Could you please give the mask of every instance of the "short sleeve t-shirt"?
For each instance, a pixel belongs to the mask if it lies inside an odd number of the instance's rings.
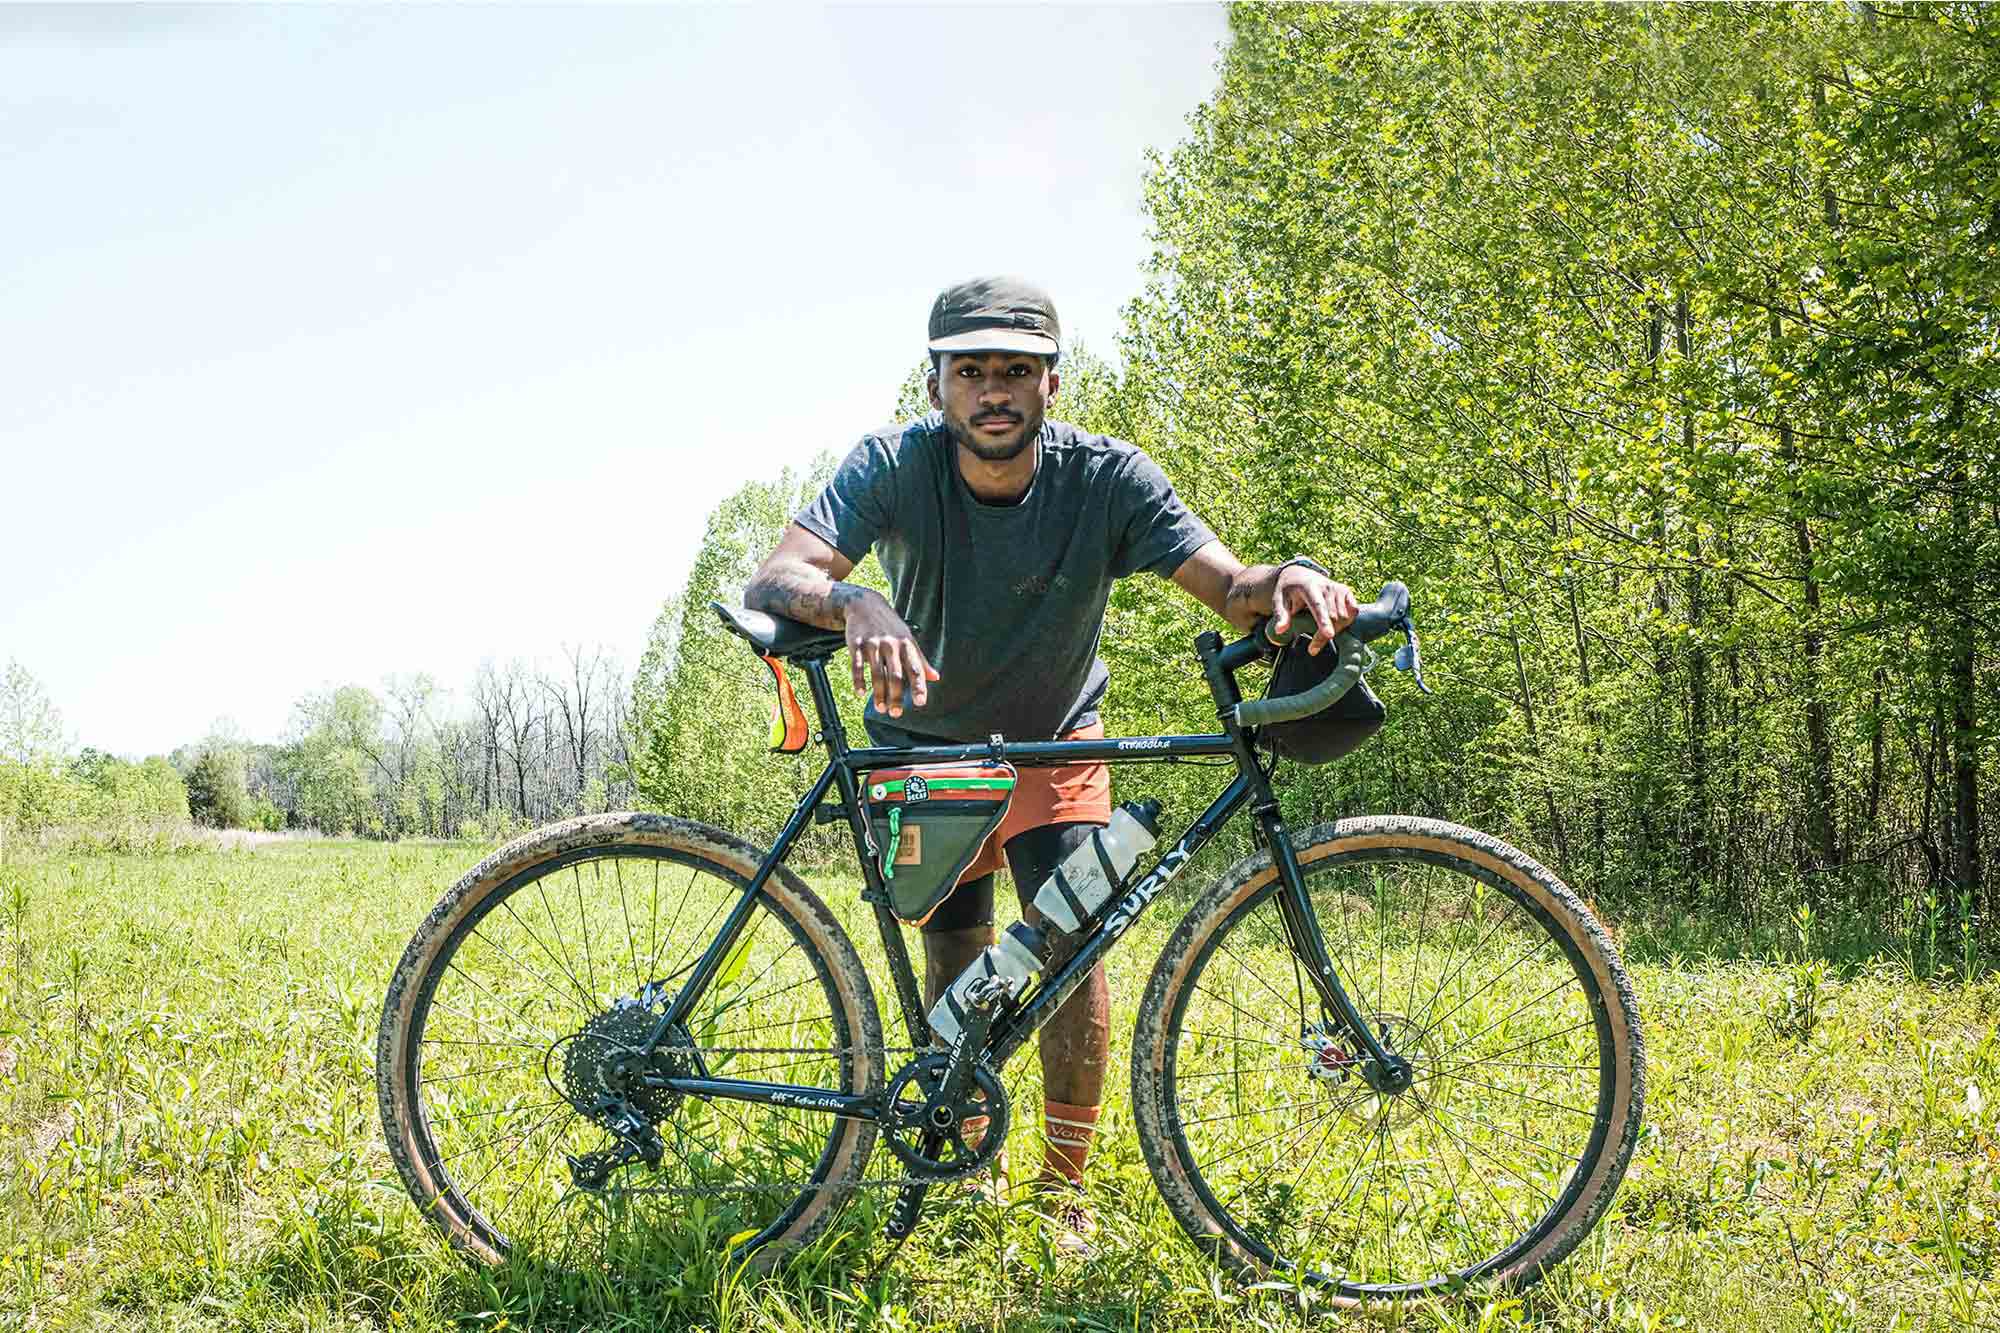
[[[850,452],[822,492],[794,520],[856,562],[875,549],[891,585],[892,603],[941,677],[928,687],[927,703],[892,721],[868,705],[865,721],[877,744],[979,741],[996,732],[1015,740],[1047,740],[1097,720],[1109,674],[1098,653],[1109,590],[1116,579],[1144,570],[1167,577],[1215,535],[1181,503],[1164,472],[1139,447],[1062,423],[1044,422],[1035,479],[1019,502],[999,506],[977,500],[964,482],[941,413],[869,435]]]

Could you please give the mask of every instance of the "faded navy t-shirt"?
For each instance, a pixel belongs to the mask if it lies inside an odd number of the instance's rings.
[[[1163,471],[1137,446],[1057,422],[1045,422],[1039,436],[1040,457],[1033,483],[1017,504],[983,503],[965,486],[940,412],[868,436],[849,453],[822,492],[794,520],[857,563],[873,548],[888,576],[894,606],[941,677],[929,685],[927,703],[892,721],[868,704],[864,720],[877,744],[980,741],[996,731],[1013,740],[1048,740],[1097,720],[1109,673],[1097,654],[1110,587],[1115,579],[1146,570],[1166,578],[1215,534],[1183,505]]]

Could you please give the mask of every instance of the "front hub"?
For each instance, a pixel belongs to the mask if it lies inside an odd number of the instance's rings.
[[[1362,1046],[1332,1020],[1307,1026],[1302,1032],[1299,1045],[1309,1054],[1304,1072],[1315,1081],[1361,1093],[1351,1104],[1371,1117],[1388,1113],[1393,1123],[1401,1124],[1420,1112],[1415,1102],[1390,1111],[1407,1094],[1416,1091],[1420,1102],[1426,1071],[1434,1066],[1433,1038],[1405,1015],[1379,1012],[1368,1019],[1388,1058],[1379,1062],[1368,1056]]]

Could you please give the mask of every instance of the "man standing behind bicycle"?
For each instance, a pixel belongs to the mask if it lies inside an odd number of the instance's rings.
[[[1012,740],[1099,738],[1108,671],[1097,653],[1112,581],[1145,570],[1171,579],[1242,632],[1275,610],[1279,630],[1299,611],[1310,611],[1319,627],[1310,648],[1317,654],[1359,611],[1353,591],[1304,561],[1246,567],[1183,505],[1162,470],[1136,446],[1045,418],[1059,387],[1060,330],[1054,306],[1041,289],[1014,278],[979,278],[949,287],[934,301],[929,322],[931,416],[866,436],[846,457],[823,492],[800,513],[743,591],[746,606],[828,628],[845,629],[856,691],[870,693],[864,721],[875,744],[905,746],[979,741],[996,732]],[[927,1006],[994,938],[994,874],[1005,860],[1026,918],[1043,925],[1029,899],[1057,864],[1111,818],[1109,768],[1091,763],[1022,770],[1008,814],[949,896],[923,925]],[[1039,1034],[1045,1093],[1045,1156],[1039,1183],[1057,1192],[1064,1250],[1087,1253],[1094,1225],[1080,1186],[1099,1113],[1108,1055],[1109,994],[1101,964]],[[894,598],[841,581],[871,549],[877,550]],[[1058,966],[1067,940],[1051,927],[1056,944]]]

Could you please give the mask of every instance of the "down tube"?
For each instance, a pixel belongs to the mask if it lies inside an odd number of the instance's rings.
[[[1086,979],[1091,969],[1210,838],[1233,816],[1251,794],[1251,781],[1240,773],[1186,832],[1104,917],[1069,961],[1043,984],[1022,1009],[1004,1017],[996,1026],[989,1045],[990,1065],[997,1070],[1004,1067],[1027,1038],[1049,1019]]]

